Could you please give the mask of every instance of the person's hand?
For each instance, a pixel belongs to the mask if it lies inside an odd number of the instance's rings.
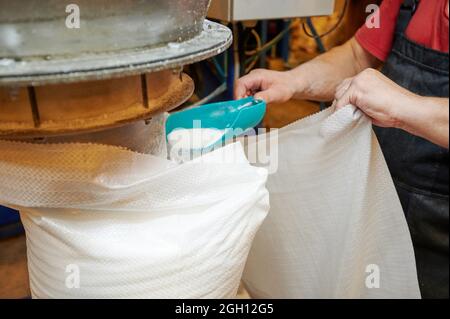
[[[334,105],[339,109],[349,104],[356,106],[372,119],[374,125],[382,127],[393,127],[400,128],[401,124],[399,119],[407,107],[411,100],[415,95],[397,84],[378,71],[373,69],[366,69],[355,77],[344,80],[336,89],[335,100]]]
[[[251,72],[237,81],[235,87],[235,98],[240,99],[254,95],[255,99],[261,99],[268,103],[285,102],[291,99],[296,92],[295,81],[295,77],[288,72],[280,72],[262,69],[258,69]]]

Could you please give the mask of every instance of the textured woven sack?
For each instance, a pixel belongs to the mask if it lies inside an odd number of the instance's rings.
[[[136,153],[119,147],[94,144],[52,144],[42,145],[0,141],[0,203],[19,209],[26,230],[28,263],[32,296],[36,298],[230,298],[236,295],[245,263],[254,235],[268,212],[268,193],[265,187],[267,173],[265,169],[252,167],[248,162],[240,144],[233,144],[204,156],[202,160],[179,165],[158,157]],[[223,159],[231,156],[237,161],[225,163]]]
[[[270,213],[257,235],[244,274],[244,281],[252,296],[262,298],[420,298],[413,248],[407,224],[392,180],[369,119],[351,105],[334,113],[332,108],[281,129],[278,133],[278,173],[269,176],[267,187],[270,193],[271,207]]]

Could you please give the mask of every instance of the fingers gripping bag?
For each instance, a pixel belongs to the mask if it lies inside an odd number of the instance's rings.
[[[42,144],[33,144],[0,140],[0,203],[18,209],[26,231],[28,264],[32,298],[232,298],[236,296],[247,256],[256,232],[269,211],[269,198],[265,185],[268,171],[250,165],[240,144],[232,144],[183,165],[175,164],[164,157],[134,152],[119,146],[90,143],[77,141]],[[224,159],[235,158],[231,162]]]

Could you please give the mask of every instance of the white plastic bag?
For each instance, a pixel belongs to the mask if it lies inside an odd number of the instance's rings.
[[[153,156],[139,154],[115,147],[83,144],[33,145],[0,141],[0,202],[21,209],[23,222],[26,228],[31,286],[34,297],[135,298],[176,298],[233,297],[237,289],[242,269],[254,235],[268,210],[268,195],[264,187],[266,171],[251,167],[237,143],[180,166]],[[271,193],[271,213],[258,234],[247,264],[244,280],[252,296],[267,298],[418,298],[419,294],[412,245],[400,204],[369,120],[353,108],[349,107],[334,114],[330,109],[280,130],[277,161],[280,169],[269,177],[268,187]],[[77,269],[80,277],[79,288],[73,288],[76,284]],[[260,143],[265,145],[266,141],[260,136]]]
[[[0,203],[20,210],[27,237],[28,264],[32,296],[36,298],[230,298],[236,295],[247,256],[253,237],[268,212],[268,193],[265,187],[267,173],[265,169],[252,167],[247,160],[240,144],[233,144],[205,156],[201,160],[179,165],[158,157],[136,153],[118,147],[92,144],[56,144],[40,145],[0,141]],[[223,158],[234,157],[237,161],[225,164]]]
[[[244,276],[246,286],[252,296],[262,298],[420,298],[412,244],[404,215],[386,164],[372,129],[370,120],[351,105],[335,113],[330,109],[281,129],[278,133],[278,171],[269,177],[267,186],[271,197],[271,208],[270,213],[257,235],[249,257]]]

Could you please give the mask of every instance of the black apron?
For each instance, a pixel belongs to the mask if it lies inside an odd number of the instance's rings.
[[[426,140],[398,129],[374,127],[399,195],[404,210],[411,234],[414,246],[420,287],[423,298],[449,298],[449,153],[447,149],[438,146]],[[383,73],[398,84],[411,91],[422,96],[449,97],[449,55],[422,46],[411,41],[405,37],[405,31],[415,11],[416,1],[404,1],[398,20],[395,39],[392,50],[383,69]]]

